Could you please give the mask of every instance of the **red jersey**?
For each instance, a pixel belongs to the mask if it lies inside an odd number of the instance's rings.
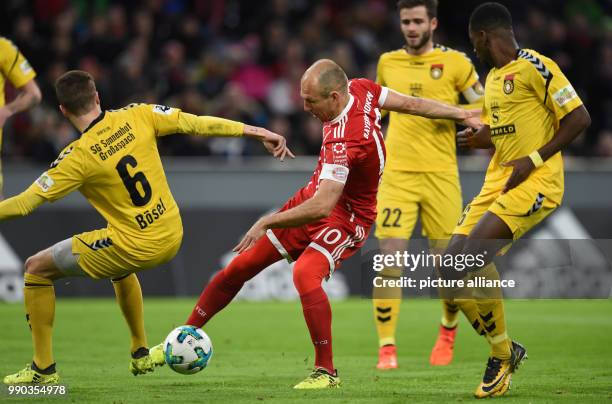
[[[297,192],[292,199],[298,204],[314,196],[320,181],[326,179],[337,181],[345,184],[342,194],[330,217],[353,222],[369,228],[376,219],[376,198],[379,182],[385,165],[386,153],[380,122],[380,107],[384,102],[388,92],[386,88],[366,79],[353,79],[348,82],[349,102],[339,116],[323,125],[323,141],[317,166],[308,184]]]

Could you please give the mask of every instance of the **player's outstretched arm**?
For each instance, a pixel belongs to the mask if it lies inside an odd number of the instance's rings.
[[[266,230],[273,228],[280,228],[295,227],[328,217],[333,210],[343,192],[344,184],[340,182],[325,179],[320,182],[319,187],[315,195],[301,204],[291,209],[281,212],[274,213],[260,218],[249,230],[240,242],[233,250],[239,254],[248,249],[260,238],[265,234]]]
[[[482,124],[479,118],[480,110],[465,110],[461,108],[445,104],[437,101],[405,95],[390,89],[382,107],[383,109],[398,112],[422,116],[427,118],[442,119],[452,119],[465,126],[469,127],[480,128]]]
[[[463,149],[488,149],[494,147],[490,135],[490,128],[488,125],[484,125],[479,129],[474,132],[473,128],[468,128],[458,132],[456,136],[458,146]]]
[[[17,96],[13,101],[0,108],[0,128],[2,128],[9,117],[22,111],[26,110],[40,102],[42,98],[41,92],[35,80],[31,80],[21,87]]]
[[[203,136],[217,136],[221,137],[244,136],[250,137],[261,141],[267,150],[276,157],[283,161],[286,156],[294,158],[294,154],[289,150],[286,144],[286,139],[282,136],[263,128],[244,124],[240,122],[212,116],[198,116],[180,111],[178,117],[178,121],[177,128],[180,133]],[[173,132],[170,126],[170,130],[163,130],[161,135]]]
[[[26,216],[46,201],[45,199],[38,195],[29,187],[27,190],[16,196],[4,200],[0,202],[0,220],[10,219],[10,218]]]
[[[585,107],[581,105],[565,116],[561,121],[558,129],[552,139],[538,150],[527,156],[500,164],[506,167],[513,167],[513,171],[504,188],[503,193],[507,192],[526,180],[532,171],[543,164],[548,159],[560,151],[574,140],[578,135],[589,127],[591,123],[591,119],[589,114]]]

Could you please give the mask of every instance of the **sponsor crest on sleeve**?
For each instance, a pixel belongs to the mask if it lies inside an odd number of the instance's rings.
[[[20,70],[21,70],[23,74],[27,74],[31,72],[32,71],[32,67],[31,66],[27,60],[24,60],[20,65]]]
[[[160,113],[158,114],[168,115],[172,114],[173,110],[172,108],[167,106],[161,105],[154,105],[153,108],[153,112]]]
[[[570,83],[567,86],[561,89],[554,94],[553,98],[560,108],[573,99],[577,97],[577,94]]]
[[[337,166],[333,168],[332,173],[332,177],[336,180],[341,182],[345,182],[347,178],[348,174],[348,168],[347,168],[343,166]]]
[[[38,186],[43,192],[47,192],[54,184],[54,180],[52,178],[48,173],[49,172],[44,172],[35,182]]]

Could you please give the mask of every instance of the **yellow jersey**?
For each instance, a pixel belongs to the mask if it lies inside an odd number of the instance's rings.
[[[512,167],[501,167],[501,163],[527,156],[550,141],[558,129],[560,120],[583,103],[570,83],[554,61],[532,50],[520,49],[517,53],[517,58],[501,68],[492,68],[487,77],[485,88],[485,99],[481,117],[483,122],[490,127],[491,139],[495,147],[495,152],[488,167],[485,180],[485,187],[502,188],[512,172]],[[563,198],[564,184],[563,162],[560,152],[546,160],[544,165],[534,170],[527,180],[536,186],[542,194],[558,204]]]
[[[195,116],[167,106],[144,104],[132,104],[123,109],[104,111],[85,129],[80,138],[66,147],[52,164],[50,169],[41,175],[28,189],[49,202],[54,201],[77,189],[108,222],[109,235],[112,243],[138,259],[145,259],[156,254],[159,250],[182,238],[182,224],[178,207],[170,191],[157,147],[156,137],[177,133],[224,136],[239,136],[243,134],[244,124],[219,118]]]
[[[483,93],[482,87],[478,80],[478,75],[471,61],[464,53],[436,44],[434,49],[422,55],[412,55],[401,49],[382,54],[377,65],[377,82],[398,92],[417,97],[432,99],[452,105],[458,104],[460,93],[464,94],[470,103],[478,103],[473,108],[479,108]],[[442,119],[431,119],[390,111],[390,120],[385,141],[387,148],[387,159],[386,168],[391,170],[425,172],[457,171],[455,137],[456,129],[454,121]]]
[[[34,70],[15,45],[7,38],[0,36],[0,107],[5,106],[5,87],[7,80],[16,88],[22,87],[37,75]],[[2,143],[2,127],[0,127],[0,148]]]

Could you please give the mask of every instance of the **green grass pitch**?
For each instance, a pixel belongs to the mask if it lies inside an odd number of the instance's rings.
[[[312,402],[316,400],[347,403],[366,402],[473,402],[472,394],[484,371],[488,350],[484,339],[476,335],[463,318],[460,324],[454,363],[447,367],[433,367],[428,364],[428,356],[436,335],[440,312],[440,302],[432,300],[403,301],[398,335],[400,370],[381,372],[374,368],[377,350],[370,301],[365,299],[332,302],[333,314],[335,364],[339,369],[344,386],[338,390],[302,392],[292,390],[291,386],[307,375],[313,364],[312,348],[298,303],[233,303],[205,328],[213,342],[215,353],[209,367],[199,374],[188,376],[179,375],[164,366],[151,374],[135,377],[128,371],[129,335],[117,305],[110,299],[60,299],[57,303],[54,346],[60,376],[68,388],[68,396],[61,398],[35,399],[41,401],[128,403],[159,402]],[[526,345],[530,358],[514,376],[512,389],[505,397],[497,399],[504,403],[525,402],[541,403],[546,402],[612,402],[612,301],[541,301],[506,301],[506,308],[510,335]],[[31,357],[30,336],[21,305],[0,304],[0,375],[20,370]],[[196,299],[149,299],[145,298],[147,331],[151,344],[158,343],[173,327],[182,324]],[[0,394],[0,401],[23,402],[24,398],[10,398],[4,389]]]

